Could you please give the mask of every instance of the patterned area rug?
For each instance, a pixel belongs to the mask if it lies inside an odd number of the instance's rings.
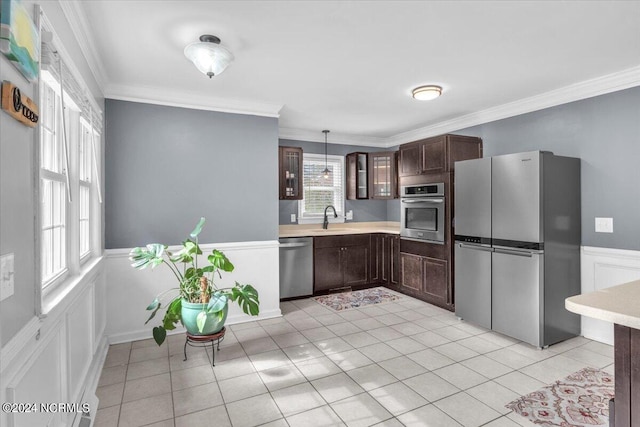
[[[525,417],[535,424],[546,427],[556,426],[569,427],[598,426],[609,426],[609,400],[614,397],[614,378],[606,372],[593,368],[585,368],[551,385],[524,396],[506,405],[506,407]]]
[[[319,303],[325,305],[337,311],[360,307],[368,305],[384,303],[400,299],[401,297],[393,293],[382,287],[377,287],[358,291],[346,292],[315,297],[313,298]]]

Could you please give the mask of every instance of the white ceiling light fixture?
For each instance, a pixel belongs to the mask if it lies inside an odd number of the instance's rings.
[[[194,63],[198,70],[211,78],[218,75],[224,71],[234,58],[233,54],[227,49],[219,44],[221,40],[217,37],[212,35],[203,35],[198,39],[201,41],[189,44],[184,50],[185,56]]]
[[[414,99],[424,101],[432,100],[438,98],[442,93],[442,87],[435,85],[427,85],[421,86],[416,88],[412,90],[412,95]]]

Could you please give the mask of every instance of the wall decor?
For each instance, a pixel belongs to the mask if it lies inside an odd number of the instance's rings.
[[[38,107],[30,98],[22,94],[19,88],[8,81],[2,81],[2,102],[1,107],[11,116],[23,124],[30,127],[35,127],[39,119]]]
[[[28,80],[33,82],[37,79],[39,71],[40,46],[39,33],[37,27],[34,23],[23,4],[18,0],[2,0],[0,10],[0,50],[20,71]]]

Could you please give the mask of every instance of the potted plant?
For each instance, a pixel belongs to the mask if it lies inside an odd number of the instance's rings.
[[[160,293],[146,309],[152,312],[145,324],[153,319],[162,306],[162,299],[168,295],[173,295],[166,306],[166,312],[161,326],[153,327],[153,338],[159,346],[165,341],[167,330],[174,330],[179,320],[191,335],[211,335],[221,330],[226,319],[229,300],[237,302],[245,314],[256,316],[259,312],[259,300],[257,290],[249,284],[241,284],[236,281],[234,287],[218,288],[214,282],[215,275],[222,279],[221,271],[232,272],[235,267],[221,251],[214,249],[206,258],[206,266],[199,265],[199,259],[202,251],[198,243],[198,237],[205,222],[204,216],[191,233],[189,238],[182,243],[182,248],[175,253],[168,250],[168,246],[156,243],[132,249],[129,258],[136,269],[154,268],[161,264],[166,264],[178,280],[178,287]]]

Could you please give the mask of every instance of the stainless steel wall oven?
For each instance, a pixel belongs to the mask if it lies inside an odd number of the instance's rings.
[[[445,202],[444,183],[435,183],[431,184],[407,185],[401,187],[401,237],[413,239],[435,243],[444,244],[445,238]]]

